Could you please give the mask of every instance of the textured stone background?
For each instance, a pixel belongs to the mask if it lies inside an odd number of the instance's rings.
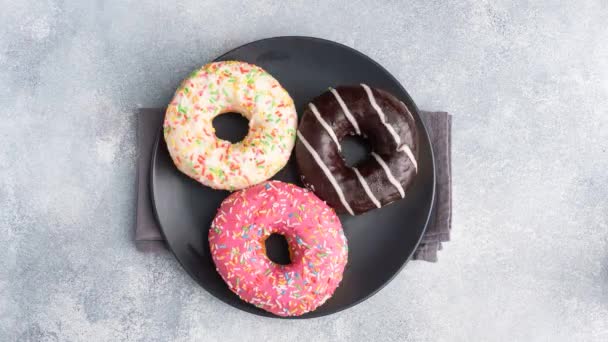
[[[558,341],[608,341],[608,2],[601,0],[539,5],[524,1],[383,1],[383,6],[367,1],[260,1],[171,1],[162,5],[152,0],[124,1],[2,1],[0,18],[0,341],[37,341],[158,340],[240,341],[244,340],[361,341],[401,340],[422,341]],[[192,281],[169,254],[153,256],[138,253],[131,244],[135,198],[135,107],[165,105],[178,83],[191,70],[231,48],[259,38],[289,34],[317,36],[343,42],[373,57],[399,78],[422,109],[451,111],[454,115],[454,239],[441,254],[439,264],[412,262],[389,286],[361,305],[330,317],[305,321],[269,320],[235,310],[213,298]]]

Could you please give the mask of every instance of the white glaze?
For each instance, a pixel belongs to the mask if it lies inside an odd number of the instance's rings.
[[[163,135],[167,145],[167,149],[175,165],[182,173],[211,188],[231,191],[245,188],[269,179],[285,166],[290,157],[295,142],[298,117],[293,101],[285,89],[269,74],[258,66],[236,61],[212,62],[195,71],[181,84],[167,108],[163,124]],[[229,111],[237,111],[249,120],[249,132],[242,141],[234,144],[216,137],[212,122],[215,117]],[[253,75],[249,84],[245,76]],[[257,99],[254,104],[250,99]]]
[[[418,168],[417,163],[417,162],[413,153],[408,145],[404,144],[399,150],[405,153],[408,157],[414,166],[417,173]]]
[[[372,91],[369,86],[365,84],[361,84],[367,94],[369,100],[371,105],[376,111],[379,116],[382,123],[387,129],[393,138],[397,146],[400,146],[401,142],[400,137],[395,130],[390,124],[386,122],[386,117],[384,113],[380,107],[377,103]]]
[[[335,133],[331,127],[329,125],[321,116],[318,110],[314,104],[313,103],[309,103],[309,107],[313,113],[317,120],[330,136],[336,145],[339,151],[341,151],[341,146]]]
[[[312,147],[304,137],[298,129],[297,136],[316,162],[330,182],[334,188],[343,206],[349,213],[349,214],[354,215],[354,213],[346,200],[344,194],[337,181],[318,154]]]
[[[386,175],[390,183],[399,191],[401,198],[404,198],[405,196],[404,190],[402,186],[398,181],[393,175],[388,166],[385,162],[379,155],[374,152],[371,152],[371,154],[381,166],[385,172]]]
[[[378,200],[374,195],[369,187],[368,183],[365,180],[362,176],[359,171],[356,167],[352,168],[366,193],[369,198],[374,204],[377,208],[380,208],[381,206],[380,202]]]
[[[354,128],[357,135],[361,135],[361,133],[360,129],[356,120],[342,99],[338,92],[334,88],[330,88],[330,91],[334,96],[339,104],[345,115],[351,124]]]
[[[413,122],[415,122],[414,118],[409,109],[405,104],[404,102],[400,101],[401,105],[405,108],[406,112],[412,121]]]

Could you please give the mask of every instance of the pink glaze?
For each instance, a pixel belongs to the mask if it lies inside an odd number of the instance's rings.
[[[311,192],[291,184],[275,181],[271,181],[233,193],[223,201],[212,223],[209,235],[209,240],[212,256],[218,271],[231,290],[237,294],[241,299],[279,316],[296,316],[314,310],[332,296],[342,279],[343,271],[347,262],[348,248],[341,224],[333,209],[328,206]],[[272,262],[266,255],[264,241],[273,233],[283,234],[288,242],[291,258],[291,265],[281,265]]]

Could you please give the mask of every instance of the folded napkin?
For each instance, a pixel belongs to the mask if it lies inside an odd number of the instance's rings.
[[[451,115],[445,112],[422,112],[421,116],[427,127],[434,151],[436,168],[436,204],[434,214],[418,248],[413,255],[413,259],[437,262],[437,252],[442,249],[442,243],[449,240],[451,225]],[[156,108],[139,109],[137,120],[138,173],[137,214],[135,230],[135,241],[137,249],[147,252],[161,252],[167,250],[165,243],[153,211],[149,188],[150,164],[155,140],[161,126],[164,116],[164,109]]]
[[[422,111],[421,118],[427,127],[434,154],[436,178],[435,208],[431,222],[427,227],[426,231],[422,238],[420,243],[413,255],[413,260],[422,260],[436,262],[438,251],[442,249],[442,243],[449,241],[451,228],[452,206],[451,161],[451,114],[444,112],[426,112]]]
[[[156,138],[158,134],[164,118],[164,109],[156,108],[147,108],[145,109],[140,109],[137,116],[137,134],[138,156],[137,174],[138,178],[137,195],[137,207],[135,233],[135,239],[136,247],[142,251],[158,252],[167,250],[160,228],[156,220],[152,204],[149,185],[151,160]]]

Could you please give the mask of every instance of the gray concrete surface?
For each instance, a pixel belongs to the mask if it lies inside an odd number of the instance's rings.
[[[608,333],[608,3],[604,0],[570,2],[538,1],[384,1],[382,5],[367,1],[171,1],[119,1],[3,0],[0,15],[0,341],[246,341],[607,341]],[[166,104],[178,82],[194,68],[233,47],[260,38],[278,35],[313,35],[339,41],[371,55],[400,79],[422,109],[447,110],[454,114],[454,241],[446,245],[437,264],[413,262],[378,295],[354,308],[330,317],[305,321],[288,321],[259,318],[226,306],[197,286],[170,255],[139,254],[132,245],[135,182],[134,109],[138,106],[161,106]]]

